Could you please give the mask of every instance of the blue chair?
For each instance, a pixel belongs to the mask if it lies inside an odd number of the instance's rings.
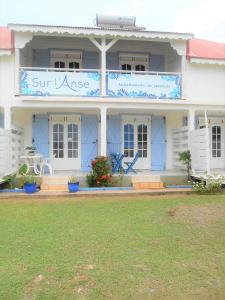
[[[139,156],[137,151],[137,153],[136,153],[134,158],[133,161],[129,162],[125,162],[123,163],[127,165],[127,169],[125,169],[125,174],[127,174],[127,173],[132,171],[132,172],[136,173],[136,172],[133,168],[133,167],[135,164]]]
[[[112,173],[114,174],[116,172],[120,172],[118,171],[123,170],[122,163],[123,157],[124,159],[124,154],[117,153],[113,153],[109,156],[111,156],[112,162]]]

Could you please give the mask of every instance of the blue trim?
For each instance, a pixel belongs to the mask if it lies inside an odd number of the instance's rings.
[[[87,188],[79,188],[79,191],[98,191],[113,190],[131,190],[134,188],[130,187],[91,187]]]
[[[0,192],[1,193],[7,192],[8,194],[9,192],[12,193],[25,192],[25,190],[23,189],[1,189]]]
[[[182,188],[188,188],[192,189],[192,186],[188,185],[169,185],[165,187],[168,188],[179,188],[177,189]]]

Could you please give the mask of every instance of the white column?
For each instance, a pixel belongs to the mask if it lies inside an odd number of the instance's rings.
[[[189,131],[191,131],[195,129],[195,110],[191,109],[189,110],[188,119],[188,123]]]
[[[102,46],[101,51],[101,96],[106,96],[106,41],[107,40],[103,39],[101,41]]]
[[[102,107],[101,110],[101,130],[100,139],[101,137],[100,146],[101,144],[100,151],[100,155],[102,156],[106,156],[107,154],[107,136],[106,132],[107,126],[107,109],[104,107]]]
[[[12,122],[11,111],[10,107],[5,107],[4,110],[4,128],[8,130],[11,130],[12,125],[11,122]]]
[[[103,38],[101,40],[101,44],[94,39],[95,38],[90,38],[90,41],[100,50],[101,54],[101,96],[106,96],[106,53],[117,41],[117,39],[115,39],[111,40],[107,45],[106,40],[107,39]]]
[[[16,48],[15,51],[14,68],[15,75],[14,78],[15,82],[14,86],[15,90],[15,95],[19,95],[20,91],[20,86],[19,82],[20,76],[19,72],[20,68],[19,70],[20,64],[20,49]]]
[[[185,99],[186,97],[186,81],[185,83],[186,77],[186,55],[182,55],[181,58],[181,66],[182,80],[182,84],[181,95],[182,99]]]
[[[208,120],[207,113],[205,110],[204,114],[205,118],[206,134],[206,145],[207,143],[206,154],[207,159],[206,164],[206,168],[207,174],[210,174],[210,134]]]

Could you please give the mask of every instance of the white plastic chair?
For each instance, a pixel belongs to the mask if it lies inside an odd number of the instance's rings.
[[[53,175],[53,170],[51,162],[51,158],[45,158],[43,157],[41,162],[40,165],[40,175],[43,174],[45,174],[45,167],[47,167],[51,176]]]

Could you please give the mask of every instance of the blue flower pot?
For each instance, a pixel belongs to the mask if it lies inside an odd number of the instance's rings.
[[[37,192],[37,187],[36,183],[25,183],[24,185],[24,189],[26,193],[31,194]]]
[[[75,182],[77,183],[68,183],[68,189],[70,193],[74,193],[78,191],[79,189],[79,182]]]

